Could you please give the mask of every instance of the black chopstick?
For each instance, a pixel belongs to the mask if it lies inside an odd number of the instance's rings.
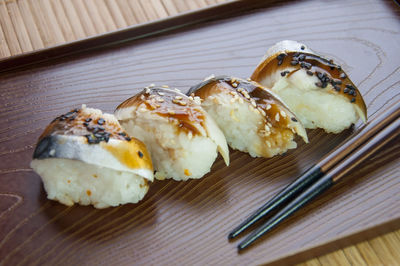
[[[297,197],[259,228],[251,234],[242,242],[238,246],[239,251],[247,247],[260,237],[275,227],[281,222],[290,216],[313,199],[341,180],[349,172],[355,168],[367,158],[394,138],[399,136],[400,128],[400,118],[397,119],[374,136],[372,140],[363,145],[350,155],[343,162],[332,169],[314,184]]]
[[[292,183],[287,186],[269,201],[266,203],[237,227],[228,234],[228,239],[233,239],[241,233],[261,219],[275,211],[286,203],[292,200],[320,178],[333,167],[345,158],[349,154],[350,154],[357,148],[364,143],[380,130],[394,120],[399,114],[400,106],[400,102],[396,102],[362,128],[359,133],[344,144],[327,155],[321,160],[310,168]]]
[[[381,133],[380,132],[399,117],[400,113],[400,102],[396,102],[365,126],[357,135],[329,154],[316,164],[312,166],[309,170],[280,192],[271,200],[265,204],[230,233],[228,237],[230,239],[235,237],[255,223],[278,209],[291,200],[295,200],[269,220],[260,228],[239,245],[239,250],[245,248],[259,237],[274,227],[283,220],[309,201],[324,191],[332,185],[329,180],[335,168],[342,169],[340,165],[347,165],[346,160],[351,158],[355,158],[353,153],[360,154],[357,150],[363,150],[370,145],[366,142]],[[343,168],[343,173],[347,173],[347,170],[353,167]],[[292,204],[300,204],[298,208]],[[359,162],[352,164],[357,166],[361,161]],[[336,176],[341,176],[337,172]],[[382,143],[387,141],[380,140]],[[311,192],[311,188],[315,189]],[[372,140],[371,143],[376,143]],[[359,148],[364,145],[364,148]],[[325,179],[324,175],[328,176]],[[296,198],[301,193],[302,195]]]

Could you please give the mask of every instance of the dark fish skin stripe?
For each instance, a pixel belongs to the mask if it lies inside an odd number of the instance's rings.
[[[206,80],[199,83],[191,87],[187,93],[185,94],[189,96],[191,95],[191,94],[196,92],[199,89],[203,87],[212,82],[218,81],[221,80],[227,80],[227,81],[231,80],[231,77],[226,75],[220,75]]]
[[[56,136],[48,136],[44,138],[40,140],[40,141],[36,146],[35,150],[33,154],[33,159],[43,159],[56,157],[55,154],[51,155],[50,156],[50,151],[52,150],[56,151],[57,146],[56,142],[57,144]]]

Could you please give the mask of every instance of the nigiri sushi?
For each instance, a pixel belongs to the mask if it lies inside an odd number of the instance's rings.
[[[150,156],[144,144],[140,141],[131,137],[125,132],[112,114],[103,113],[99,110],[82,106],[56,118],[50,123],[40,137],[36,146],[31,164],[32,169],[41,176],[48,198],[69,206],[78,203],[82,205],[92,205],[97,208],[103,208],[128,203],[136,203],[144,197],[148,190],[148,181],[153,181],[153,168]]]
[[[186,96],[178,91],[160,87],[147,88],[120,104],[115,111],[115,115],[125,130],[145,143],[151,155],[154,165],[156,179],[173,179],[177,181],[200,178],[210,171],[211,167],[217,156],[219,150],[225,162],[229,166],[229,150],[224,136],[212,118],[201,107],[199,99]]]
[[[283,101],[287,104],[300,120],[307,129],[322,128],[327,132],[338,133],[356,123],[360,117],[365,124],[367,117],[367,113],[366,106],[360,92],[341,67],[330,60],[325,59],[308,48],[304,44],[294,41],[285,40],[276,44],[269,49],[250,78],[269,88],[281,97]]]
[[[289,149],[293,149],[298,146],[294,139],[297,134],[306,142],[308,142],[307,136],[305,130],[296,117],[282,101],[273,93],[255,82],[233,77],[223,76],[209,78],[189,90],[188,95],[199,96],[202,100],[202,107],[212,116],[224,133],[228,143],[232,148],[248,153],[253,157],[264,157],[268,158],[285,152]]]

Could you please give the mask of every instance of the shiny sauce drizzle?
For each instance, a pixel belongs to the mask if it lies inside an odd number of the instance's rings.
[[[187,133],[191,132],[194,135],[201,135],[197,125],[199,125],[204,128],[205,124],[205,116],[204,112],[198,104],[194,102],[193,98],[173,90],[160,87],[156,87],[152,88],[146,88],[141,92],[123,103],[117,108],[133,106],[139,106],[144,103],[147,111],[150,111],[160,116],[168,118],[171,123],[176,124],[177,128]]]

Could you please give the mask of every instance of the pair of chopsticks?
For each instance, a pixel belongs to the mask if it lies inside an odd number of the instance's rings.
[[[263,235],[271,230],[283,221],[316,197],[338,182],[367,158],[400,134],[400,100],[392,105],[362,128],[359,133],[342,145],[328,154],[321,160],[314,165],[292,183],[287,186],[242,223],[229,234],[228,238],[233,239],[262,218],[270,215],[275,212],[275,214],[262,225],[248,236],[245,240],[238,245],[238,251],[243,250]]]

